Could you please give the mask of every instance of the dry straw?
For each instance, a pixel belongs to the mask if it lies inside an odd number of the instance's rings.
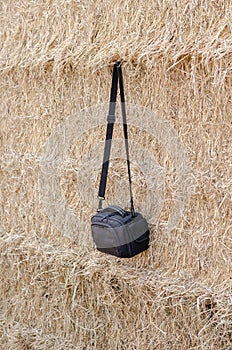
[[[168,0],[158,1],[64,1],[60,0],[38,1],[1,1],[0,66],[1,117],[0,136],[1,177],[0,208],[0,256],[1,276],[0,299],[0,348],[5,350],[86,349],[151,349],[232,350],[232,303],[231,268],[232,264],[231,205],[231,120],[232,4],[230,0],[206,1]],[[101,125],[104,115],[95,120],[93,130],[93,116],[84,109],[108,101],[112,64],[117,59],[122,59],[127,101],[132,105],[144,106],[155,113],[143,114],[144,129],[132,124],[130,132],[135,197],[145,215],[150,219],[158,204],[163,206],[156,221],[151,223],[151,244],[148,251],[130,260],[120,260],[97,253],[91,243],[89,226],[85,225],[78,232],[76,242],[64,236],[50,221],[44,208],[44,191],[39,180],[41,165],[49,136],[53,135],[58,126],[85,115],[86,124],[82,134],[72,142],[59,169],[60,188],[68,206],[78,218],[87,221],[94,211],[96,203],[90,199],[97,191],[104,129]],[[188,204],[176,228],[168,233],[165,229],[180,194],[178,171],[181,167],[180,159],[172,157],[172,152],[154,127],[155,120],[160,120],[179,136],[179,145],[185,149],[184,159],[189,161],[192,174],[186,173],[192,193],[188,192]],[[123,180],[126,170],[123,159],[117,160],[117,142],[110,172],[108,192],[109,201],[126,204],[126,188]],[[146,195],[159,193],[163,200],[157,203],[146,201]],[[140,163],[149,163],[144,174]],[[120,124],[115,133],[120,142]],[[87,185],[84,174],[91,180]],[[137,161],[135,147],[139,150]],[[85,166],[92,159],[91,167]],[[116,193],[121,187],[124,193]]]

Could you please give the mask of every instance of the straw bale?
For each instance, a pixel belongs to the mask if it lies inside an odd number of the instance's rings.
[[[232,250],[231,199],[232,188],[231,165],[231,120],[232,0],[205,1],[169,0],[145,2],[141,0],[111,1],[90,1],[58,0],[40,1],[8,0],[0,3],[0,93],[0,177],[1,181],[0,202],[0,339],[1,349],[33,350],[58,349],[182,349],[227,350],[232,348],[231,254]],[[136,206],[148,218],[151,229],[151,242],[149,250],[130,260],[120,260],[102,255],[95,251],[90,235],[89,220],[95,209],[105,129],[105,121],[113,61],[122,59],[128,112],[132,174]],[[106,200],[128,206],[125,157],[120,151],[122,136],[121,126],[119,122],[115,129],[115,139]],[[47,188],[49,170],[54,170],[54,180],[59,182],[60,190],[72,218],[85,223],[77,228],[74,236],[73,222],[66,220],[66,236],[56,223],[64,218],[53,218],[49,211],[52,188]],[[54,154],[60,162],[58,171],[48,160],[49,143],[54,146]],[[167,224],[173,214],[172,230],[167,231]],[[64,159],[60,156],[63,146],[67,148]],[[175,218],[176,209],[181,215]]]
[[[92,1],[59,1],[55,0],[42,2],[22,1],[15,2],[10,1],[2,3],[2,21],[4,29],[1,34],[2,50],[2,66],[6,71],[16,67],[31,68],[53,62],[55,71],[60,71],[65,66],[79,66],[82,61],[83,67],[90,67],[94,69],[105,66],[119,57],[131,62],[151,64],[159,57],[172,62],[174,66],[186,59],[196,59],[200,56],[204,61],[208,62],[212,59],[222,59],[231,55],[231,0],[226,0],[205,2],[199,1],[159,1],[145,2],[141,0],[111,1],[105,0],[100,2]]]
[[[156,349],[164,348],[183,349],[213,348],[229,349],[231,344],[230,316],[231,312],[231,289],[227,287],[226,281],[220,284],[215,283],[210,285],[186,274],[168,273],[160,269],[155,271],[133,267],[124,264],[118,259],[101,256],[86,249],[61,248],[41,242],[35,237],[27,240],[22,236],[14,237],[14,246],[11,235],[1,237],[1,263],[3,275],[1,282],[1,295],[7,295],[7,302],[2,299],[1,308],[1,337],[8,340],[9,349],[44,349],[49,347],[61,349],[80,349],[122,348],[135,349],[139,348]]]

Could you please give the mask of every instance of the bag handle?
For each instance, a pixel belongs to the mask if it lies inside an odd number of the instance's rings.
[[[120,207],[115,205],[111,205],[113,206],[110,206],[106,208],[101,210],[101,212],[109,212],[109,211],[113,213],[117,213],[121,216],[124,217],[128,215],[128,212],[127,212]]]
[[[113,69],[111,89],[109,111],[107,118],[107,128],[106,133],[104,153],[102,167],[98,196],[99,198],[99,204],[98,211],[102,210],[102,203],[105,198],[105,194],[108,172],[110,155],[115,119],[116,100],[117,96],[118,85],[119,83],[121,106],[122,115],[123,123],[123,130],[127,161],[127,167],[130,193],[131,211],[132,216],[135,216],[134,204],[133,200],[131,175],[129,154],[128,135],[126,114],[124,90],[122,72],[121,66],[121,62],[117,61],[114,65]]]

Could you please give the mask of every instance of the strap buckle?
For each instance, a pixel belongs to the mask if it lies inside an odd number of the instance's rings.
[[[107,117],[107,122],[111,124],[115,123],[115,115],[111,115],[109,113]]]
[[[104,199],[106,198],[102,197],[98,196],[100,197],[98,197],[99,201],[97,212],[100,212],[103,208],[102,204]]]

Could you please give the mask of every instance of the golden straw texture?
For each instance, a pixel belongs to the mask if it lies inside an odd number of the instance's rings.
[[[56,350],[118,349],[232,350],[232,240],[231,201],[232,179],[231,173],[232,61],[232,0],[205,1],[201,0],[110,1],[56,0],[9,0],[0,2],[0,96],[0,177],[1,181],[0,202],[0,350]],[[97,252],[92,244],[89,221],[97,206],[96,198],[104,143],[106,116],[113,62],[120,59],[122,63],[128,112],[133,187],[136,206],[148,219],[151,229],[151,241],[149,250],[131,259],[120,260]],[[128,194],[125,157],[121,152],[122,138],[121,125],[116,125],[114,146],[108,180],[107,201],[124,206],[128,206]],[[64,202],[55,202],[62,197]]]

